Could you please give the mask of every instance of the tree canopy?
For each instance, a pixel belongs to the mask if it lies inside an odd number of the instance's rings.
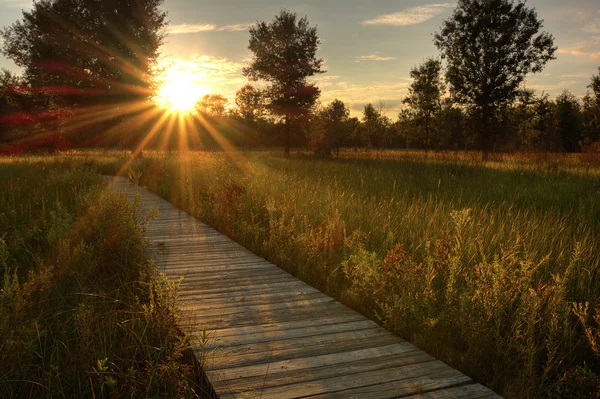
[[[225,114],[227,103],[228,105],[229,100],[222,95],[218,94],[206,94],[198,101],[195,107],[197,112],[208,114],[215,116],[222,116]]]
[[[506,103],[516,99],[519,87],[527,74],[541,72],[547,62],[554,59],[555,48],[553,36],[545,32],[540,32],[543,21],[539,20],[534,9],[527,8],[524,1],[515,2],[511,0],[459,0],[453,15],[444,22],[440,32],[436,33],[434,41],[447,63],[446,77],[454,100],[469,107],[479,115],[483,125],[480,129],[481,148],[486,157],[491,126]]]
[[[262,92],[258,89],[248,83],[236,92],[236,96],[235,103],[239,113],[243,120],[247,123],[251,125],[255,123],[257,118],[261,114],[264,107]]]
[[[250,36],[249,49],[254,55],[250,65],[243,70],[244,75],[254,81],[266,81],[269,85],[265,92],[267,99],[267,105],[271,112],[277,115],[285,117],[286,128],[285,153],[289,155],[290,145],[291,123],[296,118],[310,112],[321,92],[314,84],[308,83],[307,78],[324,72],[322,68],[323,62],[316,54],[320,43],[316,27],[311,27],[306,17],[300,18],[293,12],[283,10],[271,23],[259,22],[250,28]]]
[[[163,0],[41,0],[33,3],[31,11],[23,11],[23,18],[0,32],[0,36],[4,41],[2,52],[24,70],[24,77],[35,91],[60,97],[64,105],[74,106],[119,103],[149,98],[152,94],[152,74],[155,69],[160,46],[163,42],[166,13],[159,8]]]
[[[429,148],[429,137],[430,121],[435,112],[441,110],[441,97],[445,91],[445,84],[441,74],[442,66],[441,61],[432,58],[428,58],[420,65],[411,69],[410,76],[414,80],[409,87],[408,96],[402,101],[416,111],[424,119],[425,141],[426,150]]]
[[[335,149],[336,155],[339,159],[339,149],[343,142],[349,131],[348,121],[350,112],[347,106],[341,101],[336,99],[323,110],[321,114],[324,124],[324,139],[328,153],[333,149]]]

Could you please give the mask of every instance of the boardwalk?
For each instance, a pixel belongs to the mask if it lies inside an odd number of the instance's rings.
[[[206,372],[220,398],[265,398],[318,397],[394,398],[399,397],[430,398],[499,398],[493,392],[382,328],[378,325],[290,275],[155,195],[138,187],[124,178],[115,178],[112,184],[114,190],[125,192],[130,200],[139,193],[144,209],[158,208],[159,215],[149,226],[150,254],[167,276],[175,280],[184,277],[180,290],[179,305],[183,315],[181,328],[196,342],[195,351],[211,352],[205,364]],[[199,343],[205,327],[211,338],[203,349]]]

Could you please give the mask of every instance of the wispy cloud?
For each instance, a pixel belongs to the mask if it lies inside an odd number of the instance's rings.
[[[386,107],[385,114],[394,120],[402,106],[402,100],[406,94],[410,81],[408,78],[399,78],[396,83],[380,82],[356,83],[345,81],[340,81],[323,91],[321,99],[324,104],[328,103],[337,98],[345,102],[350,107],[352,116],[361,116],[364,105],[368,103],[377,104],[381,101],[385,102]]]
[[[560,48],[557,51],[558,54],[562,54],[575,55],[580,56],[578,55],[583,55],[587,54],[587,49],[583,46],[578,46],[574,47]]]
[[[230,25],[218,26],[214,24],[181,24],[171,25],[167,28],[167,32],[171,34],[178,34],[195,33],[211,31],[215,31],[219,32],[226,31],[234,32],[235,31],[243,31],[248,29],[251,24],[249,23],[244,23],[240,24],[234,24]]]
[[[600,52],[595,53],[591,54],[591,57],[596,60],[600,60]]]
[[[252,24],[250,23],[242,23],[244,24],[239,24],[227,25],[217,28],[217,31],[244,31],[248,29]]]
[[[442,13],[448,9],[455,7],[455,3],[436,3],[427,5],[408,8],[399,12],[380,15],[373,19],[365,20],[361,22],[364,25],[380,25],[403,26],[407,26],[419,24],[427,21]]]
[[[337,84],[336,80],[337,81],[342,77],[335,75],[329,75],[327,76],[320,76],[319,78],[312,80],[313,82],[317,84],[320,88],[331,87]]]
[[[392,60],[397,58],[395,57],[383,57],[375,54],[371,54],[371,55],[360,56],[356,57],[355,62],[359,63],[362,61],[387,61]]]
[[[216,25],[212,24],[178,24],[176,25],[171,25],[167,28],[167,32],[172,34],[195,33],[209,31],[213,31],[217,29]]]
[[[33,1],[34,0],[3,0],[2,5],[6,8],[15,8],[19,9],[24,8],[31,8]]]
[[[527,87],[541,92],[547,92],[554,93],[558,94],[562,90],[570,88],[579,83],[578,81],[574,80],[567,80],[551,84],[547,84],[539,83],[528,84]]]
[[[579,18],[581,25],[582,23],[580,30],[587,33],[597,34],[600,33],[600,11],[596,11],[596,13],[584,12],[578,12],[577,15]]]
[[[590,57],[597,60],[600,48],[600,43],[597,37],[592,37],[590,40],[582,41],[578,43],[574,43],[567,47],[568,46],[562,47],[560,46],[556,53],[561,54],[576,56],[585,56]]]
[[[585,74],[581,73],[577,74],[566,74],[560,75],[561,78],[578,79],[585,79],[589,78],[589,76]]]

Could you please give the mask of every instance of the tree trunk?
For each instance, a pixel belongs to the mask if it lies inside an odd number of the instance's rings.
[[[425,117],[425,154],[429,153],[428,152],[429,146],[429,117],[427,114]]]
[[[480,142],[480,146],[482,153],[482,160],[487,161],[489,157],[489,134],[491,129],[490,122],[489,111],[488,106],[484,106],[482,112],[482,123],[479,128]]]
[[[482,129],[480,133],[480,139],[482,155],[482,160],[486,162],[489,158],[489,142],[488,138],[487,133],[485,133],[483,129]]]
[[[286,117],[286,126],[285,145],[285,149],[284,153],[285,157],[289,157],[290,155],[290,151],[291,131],[291,119],[289,114],[287,114]]]

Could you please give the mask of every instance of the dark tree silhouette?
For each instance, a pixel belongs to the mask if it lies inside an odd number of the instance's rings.
[[[588,93],[583,97],[583,109],[585,144],[588,145],[593,145],[600,146],[599,141],[600,143],[600,67],[598,75],[592,76],[590,85],[587,87],[593,91]]]
[[[364,106],[363,113],[362,123],[364,124],[365,132],[367,143],[367,148],[371,148],[371,147],[375,140],[379,123],[380,115],[371,102],[367,104]]]
[[[226,107],[228,103],[228,99],[223,96],[219,94],[206,94],[199,100],[195,106],[196,111],[203,114],[208,114],[220,117],[224,115],[226,110]]]
[[[520,141],[519,148],[523,150],[529,147],[535,138],[535,131],[534,127],[535,121],[535,109],[536,99],[535,90],[523,88],[525,89],[520,90],[513,106],[512,112],[518,136]]]
[[[321,91],[314,85],[307,82],[307,78],[323,72],[322,68],[323,60],[316,56],[320,41],[317,35],[317,27],[310,27],[307,17],[298,19],[297,14],[284,10],[271,22],[259,22],[250,28],[250,36],[249,49],[255,55],[250,65],[243,70],[244,75],[254,81],[263,80],[269,83],[269,87],[265,90],[269,109],[276,115],[284,117],[286,125],[285,146],[285,154],[289,156],[291,140],[292,124],[295,119],[310,112]]]
[[[581,107],[577,98],[572,93],[566,90],[556,99],[556,126],[561,139],[564,150],[568,152],[576,152],[580,151],[581,129]]]
[[[447,71],[446,76],[454,99],[460,103],[470,106],[472,112],[476,113],[482,124],[479,130],[480,145],[484,158],[487,158],[491,133],[499,115],[505,105],[515,99],[520,85],[527,74],[541,72],[546,63],[554,58],[555,47],[553,36],[545,32],[540,32],[543,21],[538,20],[535,10],[526,7],[524,1],[516,3],[512,0],[459,0],[453,15],[443,23],[441,31],[435,34],[434,42],[447,62]]]
[[[248,125],[253,126],[256,122],[257,118],[262,114],[264,108],[263,99],[263,93],[258,89],[249,84],[247,84],[237,91],[236,94],[235,104],[241,117]]]
[[[432,116],[441,110],[441,97],[445,91],[445,85],[441,74],[442,66],[441,61],[433,58],[428,58],[420,65],[411,69],[410,76],[413,80],[410,86],[408,96],[402,101],[416,111],[422,118],[424,122],[425,142],[425,150],[428,151],[430,144],[430,124]]]
[[[152,77],[163,36],[166,14],[159,7],[164,0],[41,0],[34,2],[32,10],[23,12],[23,18],[0,32],[0,36],[4,42],[2,53],[24,69],[24,79],[38,92],[58,96],[66,106],[88,106],[102,104],[120,104],[148,99],[153,93]]]
[[[342,101],[336,99],[324,109],[322,113],[322,118],[324,123],[325,135],[324,139],[328,150],[335,149],[336,157],[339,158],[339,149],[342,144],[344,139],[349,134],[349,127],[348,122],[350,111]]]
[[[10,132],[9,125],[11,113],[12,114],[18,113],[19,103],[19,96],[22,83],[18,76],[5,69],[1,69],[0,72],[0,144],[7,139]]]
[[[590,85],[587,87],[593,90],[592,91],[597,100],[600,101],[600,66],[598,69],[598,74],[593,76],[592,76]]]

